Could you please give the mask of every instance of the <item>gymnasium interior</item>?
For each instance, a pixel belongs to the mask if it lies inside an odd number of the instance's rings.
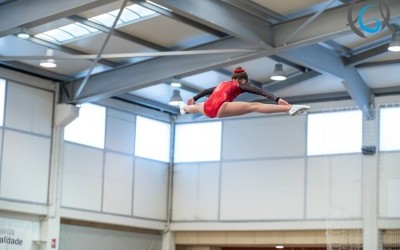
[[[400,250],[400,0],[56,0],[0,0],[0,249],[27,250],[320,250]],[[234,69],[239,66],[246,70],[251,86],[268,91],[292,104],[309,105],[310,109],[294,116],[284,113],[265,114],[255,113],[225,118],[209,118],[200,114],[181,114],[177,102],[185,102],[202,91],[230,80]],[[234,101],[277,104],[262,96],[243,92]],[[205,96],[196,102],[208,100]]]

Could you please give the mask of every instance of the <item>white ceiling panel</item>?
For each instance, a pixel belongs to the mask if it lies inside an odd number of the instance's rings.
[[[386,52],[381,54],[374,57],[372,57],[368,60],[364,61],[367,62],[382,62],[392,60],[399,60],[399,64],[400,62],[400,53],[398,52],[394,52],[388,51]]]
[[[149,18],[131,25],[125,26],[118,29],[123,32],[146,40],[164,47],[177,49],[196,45],[215,40],[216,37],[193,27],[164,16],[159,15],[155,17]]]
[[[346,91],[344,87],[339,78],[327,75],[321,75],[308,80],[307,80],[275,92],[276,95],[285,97],[320,94],[334,92],[339,92]]]
[[[89,10],[78,14],[79,16],[83,17],[88,18],[106,13],[112,11],[120,9],[122,5],[123,1],[122,0],[120,1],[116,1],[109,4],[103,5],[99,7],[95,8]],[[128,1],[128,2],[126,6],[134,5]]]
[[[400,63],[395,64],[370,67],[363,67],[358,69],[359,74],[370,88],[380,88],[398,86],[400,85]]]
[[[0,54],[3,56],[34,56],[32,55],[39,56],[44,56],[46,52],[46,47],[33,43],[27,40],[21,39],[14,36],[9,36],[1,38],[0,39]]]
[[[188,83],[190,87],[192,87],[198,89],[205,89],[209,88],[214,87],[220,82],[230,80],[230,76],[225,75],[215,71],[209,71],[203,73],[197,74],[187,77],[182,78],[182,80]]]
[[[324,3],[330,1],[324,0],[326,1],[316,0],[303,0],[299,1],[291,0],[250,0],[262,6],[282,15],[287,15],[291,14],[300,10],[306,9],[318,4]]]
[[[346,35],[344,35],[332,40],[340,44],[345,47],[352,49],[355,49],[361,47],[374,41],[386,38],[389,38],[391,35],[390,31],[387,28],[381,32],[371,35],[370,35],[366,38],[361,38],[354,33],[355,32],[350,32]]]

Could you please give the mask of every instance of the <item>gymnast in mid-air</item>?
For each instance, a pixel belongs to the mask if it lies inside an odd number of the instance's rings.
[[[244,68],[240,67],[234,69],[233,74],[230,81],[225,81],[214,87],[202,91],[187,101],[187,105],[183,102],[179,102],[180,112],[182,115],[200,113],[210,118],[218,117],[219,118],[238,116],[254,112],[269,114],[268,113],[288,112],[292,116],[309,109],[311,106],[303,105],[293,105],[282,99],[263,89],[254,87],[248,84],[248,76]],[[243,92],[247,92],[263,96],[276,102],[278,104],[267,104],[256,102],[252,102],[232,101]],[[210,95],[208,99],[205,102],[197,103],[195,102],[206,95]]]

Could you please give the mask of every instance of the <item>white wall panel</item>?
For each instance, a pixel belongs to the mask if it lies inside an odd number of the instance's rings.
[[[157,219],[162,220],[166,220],[167,200],[168,174],[168,163],[163,163],[145,159],[137,158],[135,162],[134,185],[134,205],[133,214],[138,217]]]
[[[379,164],[379,217],[400,217],[400,170],[399,166],[400,158],[400,152],[388,152],[386,153],[381,153]]]
[[[330,198],[330,173],[331,157],[317,157],[313,158],[309,158],[307,165],[307,185],[306,218],[327,218],[329,214],[330,204],[331,199]]]
[[[161,250],[162,239],[160,235],[145,234],[141,233],[118,231],[114,230],[93,228],[70,225],[64,225],[62,224],[60,228],[60,239],[59,246],[60,250],[83,249],[109,250],[113,249],[124,250],[130,250],[134,249],[141,250]]]
[[[361,155],[339,155],[341,156],[319,157],[313,157],[308,159],[307,178],[307,218],[358,218],[362,216],[361,212],[362,204],[362,162]]]
[[[103,211],[113,213],[130,215],[132,210],[132,203],[133,181],[133,157],[111,153],[107,153],[106,155],[104,177],[104,188],[103,207]]]
[[[38,89],[20,84],[9,82],[7,89],[7,97],[5,123],[6,126],[31,132],[47,135],[51,135],[52,129],[53,98],[53,93],[51,92]]]
[[[277,116],[273,117],[248,119],[241,119],[224,121],[223,126],[222,156],[223,160],[262,158],[271,157],[279,157],[302,156],[305,154],[306,126],[306,116],[286,117],[288,116]]]
[[[51,144],[50,139],[12,131],[5,131],[4,136],[4,140],[1,175],[1,195],[2,197],[33,202],[43,203],[47,203],[47,193],[49,178],[48,180],[50,165],[50,148]]]
[[[174,176],[173,199],[173,221],[186,220],[192,220],[196,221],[207,220],[218,220],[219,178],[219,172],[220,170],[219,163],[205,163],[203,164],[178,164],[174,166]]]
[[[97,149],[68,143],[65,143],[62,188],[62,206],[91,210],[100,211],[101,207],[103,163],[103,152]]]
[[[135,115],[124,112],[119,111],[112,109],[107,109],[106,144],[106,148],[112,150],[126,153],[133,154],[134,150],[134,145],[135,137],[134,139],[135,127]]]
[[[287,219],[298,219],[303,218],[304,210],[304,159],[290,159],[286,160],[253,161],[241,162],[224,163],[222,171],[221,198],[221,219],[226,220],[264,220]]]

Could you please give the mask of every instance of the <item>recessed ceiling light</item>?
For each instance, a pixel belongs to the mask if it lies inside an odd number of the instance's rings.
[[[22,31],[16,35],[19,36],[17,37],[24,39],[26,39],[30,37],[30,36],[26,31]]]
[[[47,68],[52,68],[57,67],[57,65],[54,60],[55,59],[46,59],[48,60],[43,60],[40,62],[40,66]]]

